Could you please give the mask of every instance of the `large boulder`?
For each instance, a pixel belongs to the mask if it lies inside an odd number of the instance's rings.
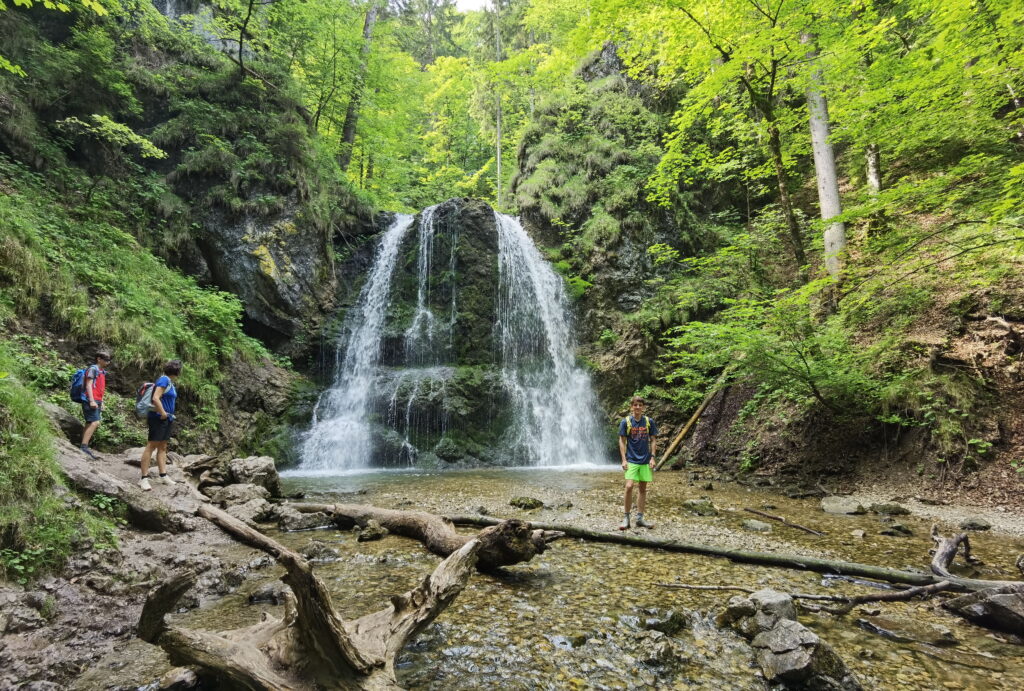
[[[782,683],[790,688],[851,691],[862,688],[855,676],[848,669],[834,650],[814,633],[798,622],[790,620],[782,620],[770,630],[758,634],[751,642],[764,675],[770,683]]]
[[[944,602],[943,607],[958,614],[979,625],[1018,635],[1024,637],[1024,583],[987,589],[958,597]]]
[[[267,490],[271,496],[281,496],[280,479],[273,458],[266,456],[253,457],[231,459],[228,464],[231,477],[235,483],[256,485]]]
[[[251,484],[233,484],[219,489],[210,497],[212,501],[227,507],[235,505],[245,504],[254,499],[267,500],[271,495],[265,488]]]
[[[230,505],[225,509],[227,513],[249,525],[255,527],[256,523],[268,521],[273,517],[273,505],[268,502],[263,498],[255,497],[243,503],[238,503]]]
[[[69,412],[62,407],[48,401],[40,400],[39,405],[50,420],[54,427],[58,430],[70,441],[77,443],[80,441],[84,430],[84,425],[82,420]]]
[[[717,626],[731,628],[749,639],[758,634],[772,629],[779,621],[788,620],[796,621],[796,609],[792,599],[788,594],[769,589],[764,589],[754,593],[747,597],[737,596],[731,598],[726,608],[717,618]]]
[[[835,496],[830,496],[822,499],[821,504],[822,510],[829,514],[850,515],[859,515],[867,513],[865,507],[855,499],[849,497]]]

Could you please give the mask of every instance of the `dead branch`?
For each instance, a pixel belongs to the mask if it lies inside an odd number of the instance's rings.
[[[200,675],[213,680],[220,688],[259,689],[398,689],[394,663],[405,644],[450,605],[466,584],[476,564],[477,555],[485,549],[493,553],[516,553],[529,526],[513,520],[484,530],[464,542],[412,591],[392,597],[389,607],[352,621],[344,621],[333,608],[328,590],[303,557],[220,510],[204,504],[196,512],[238,540],[272,555],[287,571],[282,580],[292,588],[283,620],[265,614],[263,621],[244,629],[218,633],[195,631],[168,625],[164,618],[195,579],[194,573],[181,574],[152,592],[146,602],[139,625],[140,635],[164,648],[174,664],[194,666]]]
[[[778,521],[786,525],[806,532],[818,536],[824,536],[826,533],[815,530],[789,521],[783,517],[771,514],[751,508],[746,508],[743,510],[772,520]]]
[[[730,549],[663,538],[638,537],[617,532],[604,532],[580,528],[572,525],[531,522],[532,528],[560,532],[569,537],[642,548],[725,558],[736,562],[811,571],[820,573],[853,576],[900,584],[919,586],[929,585],[949,580],[950,589],[970,592],[1015,583],[1011,581],[997,581],[956,577],[901,570],[852,562],[825,559],[794,554],[760,552]],[[449,521],[457,525],[496,525],[502,520],[487,516],[473,515],[469,516],[448,516]]]
[[[425,512],[391,510],[362,505],[297,503],[288,505],[303,513],[320,512],[330,515],[338,526],[349,528],[355,525],[365,526],[370,520],[374,520],[391,533],[420,541],[431,552],[439,556],[446,557],[465,545],[472,537],[457,533],[449,520],[441,516]],[[563,533],[556,530],[533,530],[528,523],[512,519],[503,540],[494,541],[481,548],[477,564],[482,572],[527,561],[546,550],[548,544],[562,537]],[[486,525],[498,525],[497,521]]]
[[[933,524],[931,531],[931,538],[935,544],[932,561],[930,566],[933,573],[944,578],[956,579],[948,569],[962,545],[965,562],[971,564],[981,563],[978,559],[971,556],[969,539],[967,533],[960,533],[950,538],[940,535],[938,531],[938,524]],[[999,585],[993,582],[992,587]]]

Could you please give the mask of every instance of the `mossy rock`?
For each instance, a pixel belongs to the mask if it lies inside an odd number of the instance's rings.
[[[512,506],[526,510],[532,510],[540,508],[544,506],[543,501],[531,497],[521,496],[512,499],[509,503]]]

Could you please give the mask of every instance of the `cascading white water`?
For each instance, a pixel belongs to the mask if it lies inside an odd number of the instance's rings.
[[[381,342],[392,297],[397,261],[414,218],[401,215],[383,235],[368,279],[351,314],[346,340],[339,350],[335,383],[321,398],[303,446],[300,473],[326,474],[385,465],[416,465],[422,451],[431,451],[449,433],[465,435],[471,423],[461,414],[451,419],[446,404],[448,387],[459,368],[455,353],[457,240],[454,223],[444,227],[450,254],[445,280],[431,276],[439,207],[430,207],[421,214],[416,239],[416,304],[408,327],[401,332],[404,357],[397,363],[391,346],[385,359]],[[472,343],[475,349],[493,352],[496,362],[489,366],[507,404],[498,415],[503,433],[499,448],[491,449],[490,460],[504,464],[553,467],[596,464],[606,460],[598,435],[598,407],[587,373],[576,365],[569,307],[561,278],[549,266],[516,219],[494,213],[498,253],[493,335],[494,343]],[[449,302],[450,316],[437,318],[437,305]],[[375,437],[390,449],[375,448]],[[429,439],[425,448],[416,447]]]
[[[514,421],[507,433],[508,452],[513,458],[525,460],[524,465],[545,466],[584,465],[598,463],[605,458],[599,440],[597,416],[598,406],[587,373],[575,363],[574,346],[567,298],[562,280],[546,262],[519,222],[511,217],[495,212],[499,252],[499,287],[495,333],[501,356],[502,379],[511,397]]]
[[[413,215],[399,215],[383,235],[369,277],[361,292],[347,341],[343,350],[339,348],[334,385],[322,396],[315,409],[312,427],[303,444],[301,469],[305,471],[341,471],[371,466],[372,443],[367,430],[366,417],[380,355],[384,319],[390,300],[391,281],[401,243],[414,220]]]

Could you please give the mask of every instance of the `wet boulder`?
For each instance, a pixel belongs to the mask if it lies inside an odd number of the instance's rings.
[[[311,560],[326,561],[337,559],[339,555],[338,551],[331,547],[326,543],[319,540],[312,540],[301,549],[300,553],[306,558]]]
[[[682,504],[683,510],[694,515],[703,516],[714,516],[718,515],[718,510],[709,498],[705,498],[685,500]]]
[[[231,459],[228,464],[230,475],[235,483],[256,485],[267,490],[270,496],[281,496],[280,479],[273,458],[267,456],[253,457]]]
[[[968,518],[959,525],[962,530],[975,531],[986,531],[991,529],[991,523],[981,518]]]
[[[778,622],[774,627],[755,636],[751,643],[756,652],[756,658],[768,683],[783,683],[789,688],[851,691],[862,688],[858,681],[831,647],[814,633],[798,622],[786,619]]]
[[[360,542],[372,541],[379,540],[389,534],[388,529],[381,526],[376,520],[371,519],[360,529],[357,540]]]
[[[863,505],[855,499],[849,497],[835,496],[829,496],[822,499],[821,503],[821,507],[824,512],[832,514],[845,515],[861,515],[867,512]]]
[[[964,595],[944,602],[942,606],[976,624],[1024,637],[1024,583],[992,588]]]
[[[764,589],[747,596],[736,596],[731,598],[725,610],[718,615],[717,622],[718,627],[728,627],[749,638],[773,628],[780,620],[796,620],[796,609],[792,599],[788,594],[769,589]]]
[[[530,510],[540,508],[544,506],[544,503],[538,499],[530,497],[520,496],[512,499],[509,503],[512,506],[526,510]]]
[[[276,605],[283,604],[286,600],[289,589],[286,585],[278,581],[275,581],[261,586],[248,595],[248,604],[254,604],[267,602]]]
[[[755,532],[766,533],[772,532],[772,526],[762,521],[751,519],[747,519],[742,524],[744,529]]]

